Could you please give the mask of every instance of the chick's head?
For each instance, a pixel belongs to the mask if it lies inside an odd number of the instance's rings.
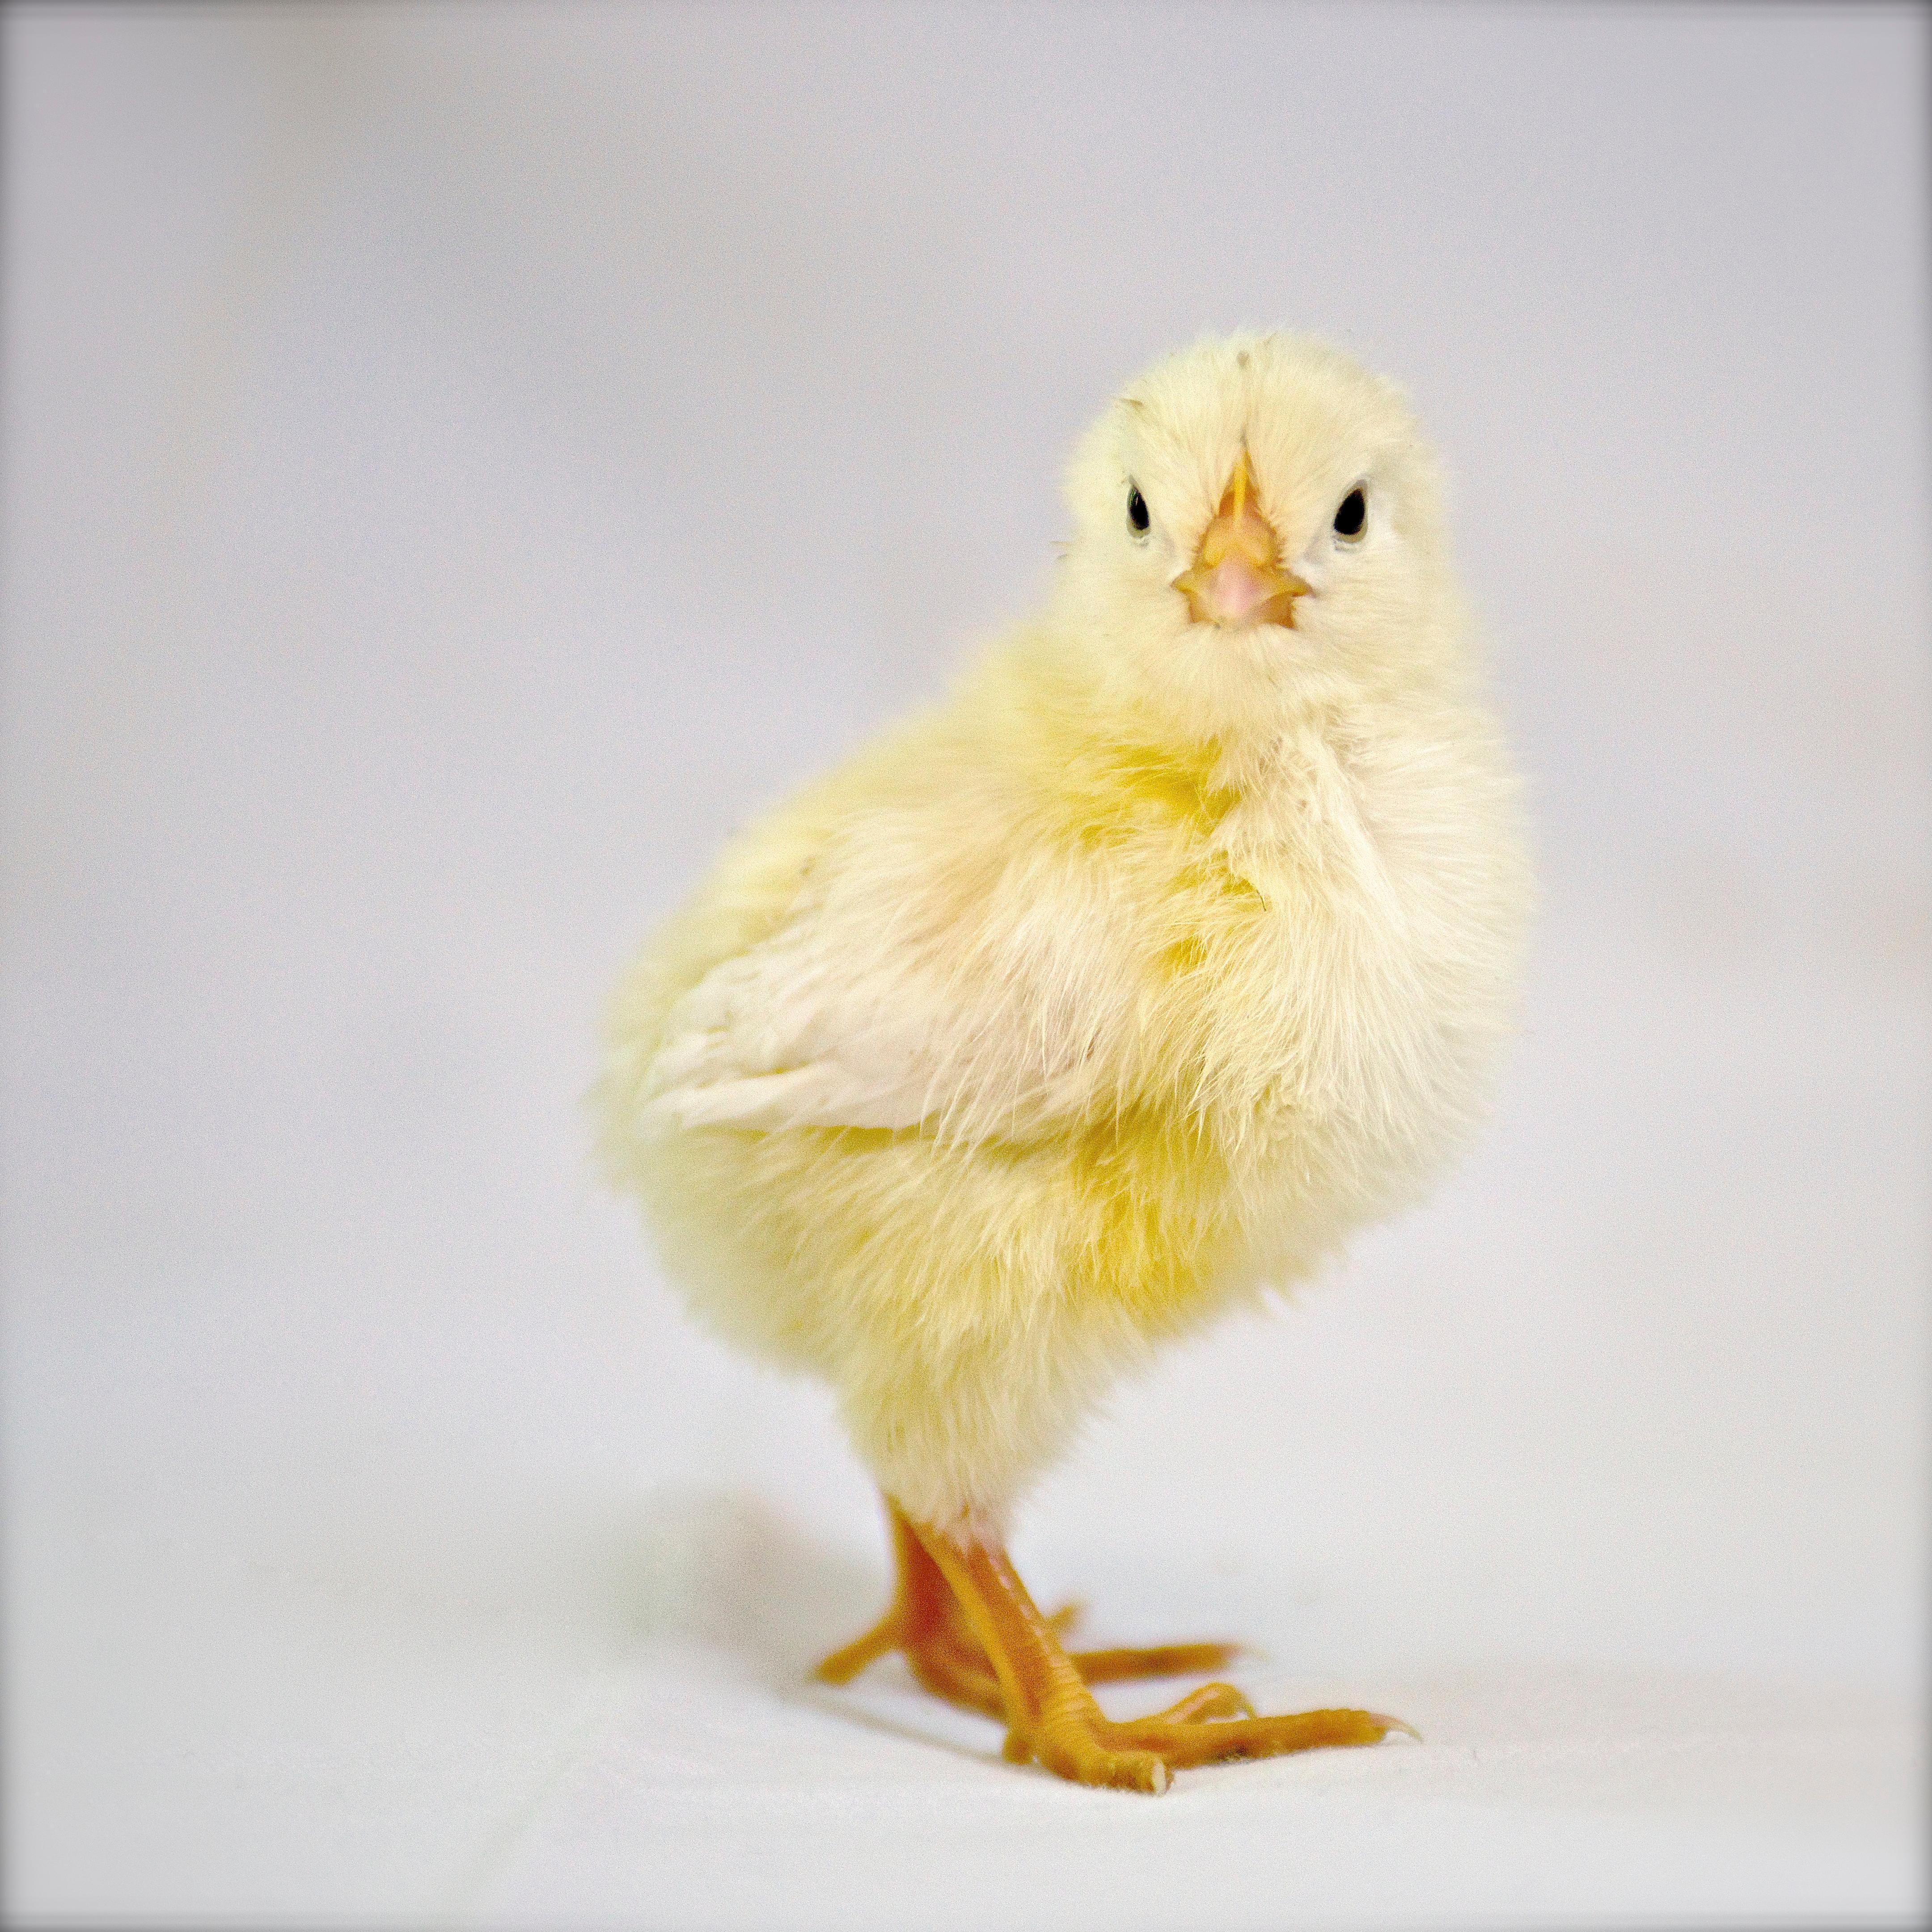
[[[1078,446],[1065,486],[1076,523],[1055,595],[1064,626],[1111,701],[1130,706],[1175,736],[1232,742],[1270,737],[1308,708],[1453,684],[1460,673],[1463,622],[1442,526],[1436,468],[1401,392],[1325,344],[1276,332],[1208,340],[1154,365],[1116,399]]]

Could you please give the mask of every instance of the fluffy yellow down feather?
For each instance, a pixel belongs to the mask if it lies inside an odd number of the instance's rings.
[[[640,1198],[672,1280],[725,1336],[832,1384],[858,1454],[915,1520],[995,1530],[1102,1390],[1158,1342],[1265,1287],[1307,1275],[1354,1229],[1413,1201],[1478,1121],[1509,1019],[1529,887],[1509,763],[1481,694],[1443,529],[1436,469],[1400,392],[1326,346],[1273,333],[1205,341],[1155,366],[1110,406],[1078,447],[1066,486],[1077,528],[1043,613],[988,651],[951,695],[742,832],[620,986],[597,1104],[609,1169]],[[1292,626],[1197,622],[1177,588],[1242,460],[1301,594]],[[1359,533],[1336,507],[1360,488],[1366,508]]]

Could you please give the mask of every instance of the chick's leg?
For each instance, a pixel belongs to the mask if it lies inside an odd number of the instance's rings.
[[[880,1622],[858,1639],[821,1660],[814,1673],[824,1682],[843,1684],[890,1650],[900,1649],[920,1682],[935,1695],[997,1718],[1004,1716],[1004,1707],[996,1677],[940,1570],[925,1550],[907,1517],[888,1501],[898,1573],[894,1599]]]
[[[873,1628],[820,1662],[815,1674],[826,1683],[844,1684],[890,1650],[902,1650],[916,1677],[928,1690],[964,1706],[1000,1718],[1006,1714],[994,1669],[956,1594],[904,1512],[888,1497],[886,1502],[895,1547],[896,1582],[894,1600]],[[1231,1644],[1206,1642],[1072,1652],[1069,1659],[1084,1681],[1090,1683],[1212,1671],[1224,1666],[1234,1653]],[[1045,1619],[1058,1639],[1069,1628],[1078,1612],[1070,1605]],[[1216,1686],[1216,1707],[1238,1694]]]
[[[1207,1685],[1168,1711],[1142,1719],[1117,1723],[1105,1717],[1048,1620],[1038,1611],[1003,1550],[979,1543],[956,1543],[938,1529],[914,1525],[915,1536],[953,1591],[994,1671],[1009,1729],[1005,1754],[1018,1762],[1036,1757],[1044,1767],[1074,1781],[1159,1792],[1166,1790],[1172,1768],[1334,1745],[1375,1743],[1401,1721],[1359,1709],[1328,1709],[1265,1718],[1252,1715],[1240,1694],[1226,1685]]]

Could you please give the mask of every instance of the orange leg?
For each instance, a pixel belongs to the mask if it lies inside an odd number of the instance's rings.
[[[997,1718],[1005,1714],[998,1684],[985,1653],[974,1639],[948,1583],[897,1505],[889,1504],[898,1568],[895,1600],[874,1628],[819,1664],[815,1673],[823,1682],[843,1684],[890,1650],[901,1650],[920,1683],[939,1696]]]
[[[898,1571],[894,1600],[877,1625],[819,1664],[815,1673],[823,1682],[843,1684],[890,1650],[903,1652],[914,1674],[927,1689],[956,1703],[997,1718],[1005,1718],[1006,1709],[993,1666],[953,1588],[924,1546],[919,1533],[897,1504],[886,1498]],[[1222,1668],[1234,1654],[1234,1646],[1202,1642],[1139,1648],[1114,1648],[1070,1653],[1070,1661],[1088,1683],[1178,1675]],[[1045,1619],[1058,1638],[1077,1620],[1078,1606],[1070,1604]]]
[[[843,1684],[889,1649],[902,1649],[920,1681],[938,1695],[1006,1721],[1006,1756],[1018,1762],[1036,1758],[1046,1768],[1077,1782],[1164,1791],[1171,1768],[1336,1744],[1370,1744],[1406,1725],[1375,1713],[1343,1708],[1258,1718],[1241,1694],[1226,1684],[1208,1684],[1154,1716],[1118,1723],[1106,1718],[1087,1688],[1088,1683],[1215,1667],[1232,1655],[1232,1646],[1203,1644],[1068,1654],[1059,1640],[1070,1612],[1048,1618],[1038,1610],[1002,1549],[962,1543],[910,1520],[889,1502],[899,1570],[896,1600],[877,1627],[819,1665],[822,1680]]]

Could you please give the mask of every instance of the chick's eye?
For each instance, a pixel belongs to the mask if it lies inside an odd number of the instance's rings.
[[[1338,536],[1351,539],[1359,538],[1364,530],[1366,517],[1365,493],[1359,488],[1351,490],[1337,508],[1333,521],[1333,528]]]
[[[1127,506],[1128,519],[1131,530],[1137,535],[1144,534],[1149,528],[1149,512],[1144,500],[1137,486],[1130,484]]]

